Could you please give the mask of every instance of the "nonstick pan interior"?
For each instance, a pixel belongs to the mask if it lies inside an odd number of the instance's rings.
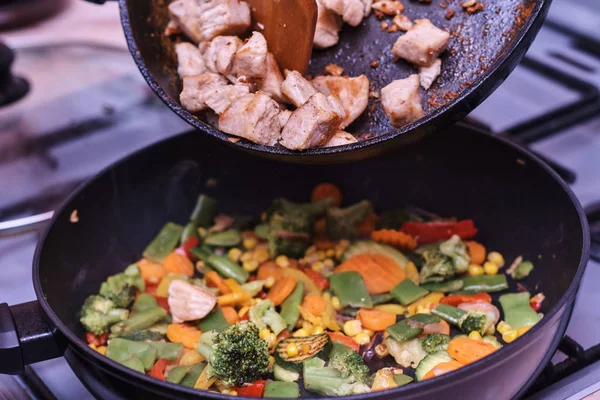
[[[368,157],[392,148],[389,143],[384,147],[382,142],[393,138],[393,144],[399,145],[414,141],[440,127],[445,128],[449,122],[460,120],[495,89],[502,82],[521,59],[540,26],[551,0],[504,0],[500,2],[485,2],[485,10],[471,15],[462,9],[458,0],[435,0],[429,3],[412,0],[404,0],[405,13],[410,19],[427,18],[452,34],[449,49],[443,56],[442,73],[430,90],[422,92],[426,117],[399,130],[392,127],[384,115],[378,98],[371,98],[366,112],[348,130],[364,140],[352,145],[335,148],[312,149],[302,152],[290,151],[284,148],[256,145],[244,140],[237,142],[235,146],[260,152],[266,156],[283,158],[296,162],[328,162]],[[121,0],[121,15],[126,36],[133,55],[148,83],[173,110],[195,128],[225,141],[231,138],[205,123],[182,108],[179,103],[181,84],[176,72],[177,66],[173,45],[181,38],[163,36],[168,19],[166,0],[139,1]],[[322,74],[326,64],[334,63],[344,67],[344,73],[353,76],[367,74],[375,93],[394,79],[401,79],[418,72],[416,68],[403,61],[395,62],[391,52],[392,45],[403,32],[389,33],[381,29],[381,21],[372,15],[356,28],[344,26],[338,45],[326,50],[314,50],[309,73],[313,75]],[[456,11],[450,21],[444,17],[449,8]],[[335,153],[339,155],[335,159],[322,156]],[[378,63],[377,69],[370,66],[373,61]]]

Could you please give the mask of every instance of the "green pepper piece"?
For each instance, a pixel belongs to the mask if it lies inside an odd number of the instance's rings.
[[[508,289],[508,285],[505,274],[498,274],[496,275],[488,275],[472,276],[468,276],[461,278],[463,284],[462,291],[483,292],[496,292],[506,290]]]
[[[297,398],[300,396],[299,385],[295,382],[272,381],[268,381],[265,385],[264,393],[263,398]]]
[[[389,293],[381,293],[383,294],[379,294],[371,295],[371,297],[373,305],[376,305],[388,303],[393,299],[392,295]]]
[[[412,339],[418,336],[423,330],[422,328],[408,326],[408,320],[406,319],[401,321],[400,321],[393,325],[389,326],[386,330],[392,338],[400,342]]]
[[[191,366],[177,366],[177,367],[170,369],[166,377],[166,382],[178,384],[180,383],[191,368]]]
[[[168,314],[163,308],[159,307],[149,309],[139,312],[137,312],[127,320],[117,323],[111,327],[111,333],[115,335],[123,335],[148,328],[158,322],[166,318]]]
[[[134,361],[129,361],[132,356],[137,357],[143,365],[144,370],[150,370],[154,364],[157,358],[157,350],[148,343],[140,342],[136,342],[119,338],[114,338],[109,341],[106,352],[107,357],[117,362],[121,363],[128,362],[134,365],[138,364]]]
[[[421,298],[427,295],[429,291],[415,284],[409,279],[405,279],[393,288],[390,293],[392,297],[399,301],[403,305],[408,305]]]
[[[329,277],[331,288],[339,299],[342,306],[346,306],[349,305],[353,307],[359,308],[363,307],[370,308],[373,306],[372,301],[363,279],[359,273],[354,271],[346,271],[333,274]]]
[[[182,385],[188,387],[193,388],[196,382],[203,371],[207,364],[206,362],[202,362],[192,366],[188,372],[180,383]]]
[[[299,318],[300,313],[297,306],[301,305],[304,294],[304,284],[302,281],[298,281],[293,291],[284,301],[281,305],[281,310],[280,315],[285,321],[287,325],[288,330],[292,331]]]
[[[204,244],[219,247],[230,247],[235,246],[241,243],[242,239],[241,232],[235,229],[231,229],[221,232],[217,232],[209,234],[204,240]]]
[[[440,318],[438,316],[430,314],[419,313],[407,318],[411,320],[427,325],[425,324],[432,324],[440,322]]]
[[[201,246],[200,246],[190,249],[190,251],[194,256],[203,261],[206,263],[208,259],[212,253],[213,252],[206,249],[208,248]]]
[[[226,256],[220,256],[213,254],[208,257],[207,262],[211,267],[215,269],[218,273],[227,278],[231,278],[235,280],[241,284],[245,283],[249,277],[249,273],[243,269],[240,265],[232,261]]]
[[[200,320],[197,326],[202,332],[215,331],[220,332],[228,328],[229,324],[224,315],[220,307],[217,307],[206,316]]]
[[[158,332],[154,332],[149,330],[140,330],[142,331],[137,331],[130,333],[126,335],[119,336],[120,338],[133,341],[140,341],[144,342],[149,341],[160,341],[165,339],[165,335]]]
[[[464,282],[459,279],[455,280],[442,282],[440,283],[427,283],[420,286],[422,288],[430,291],[431,292],[440,292],[444,293],[453,292],[463,289]]]
[[[134,302],[131,311],[134,313],[142,312],[149,309],[153,309],[159,307],[157,301],[155,297],[147,293],[141,293],[138,297]]]
[[[153,261],[160,263],[173,251],[179,242],[183,233],[184,227],[171,222],[167,222],[158,234],[146,248],[143,253],[143,256]]]
[[[254,228],[254,232],[257,237],[261,239],[266,240],[268,239],[269,228],[269,224],[267,223],[263,223],[258,225]]]
[[[400,387],[412,382],[414,380],[412,377],[402,374],[394,374],[394,379],[398,387]]]
[[[504,321],[514,329],[526,326],[533,326],[542,318],[539,314],[531,308],[530,301],[530,294],[527,292],[523,292],[519,293],[502,294],[499,299],[504,315]]]
[[[157,351],[157,358],[164,358],[170,361],[175,361],[182,357],[184,350],[182,343],[158,342],[149,342],[150,345],[154,347]]]
[[[532,271],[533,271],[534,267],[533,263],[529,261],[525,261],[521,263],[520,263],[515,270],[511,273],[512,278],[516,280],[520,280],[525,278],[529,276]]]
[[[460,320],[463,316],[467,314],[467,312],[461,309],[445,304],[440,303],[431,311],[433,315],[435,315],[456,326],[458,326]]]
[[[214,198],[201,194],[198,199],[195,207],[190,217],[190,222],[197,226],[205,227],[209,227],[212,223],[216,208],[217,202]]]
[[[198,232],[197,227],[195,224],[190,222],[184,228],[182,232],[181,238],[181,242],[182,244],[186,243],[187,240],[193,237],[194,238],[200,239]]]

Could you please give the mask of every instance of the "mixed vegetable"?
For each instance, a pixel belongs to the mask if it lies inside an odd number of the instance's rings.
[[[310,393],[327,396],[341,396],[390,389],[439,376],[481,359],[524,334],[543,317],[538,312],[544,299],[542,292],[532,297],[522,284],[513,282],[527,277],[535,266],[519,257],[508,269],[500,252],[487,252],[483,245],[471,239],[478,233],[473,221],[446,219],[415,209],[389,210],[377,214],[368,200],[342,208],[342,192],[331,183],[316,186],[310,202],[299,204],[276,198],[255,225],[250,218],[217,214],[217,201],[202,194],[186,226],[168,222],[143,252],[143,258],[105,281],[83,304],[80,320],[87,333],[89,346],[116,362],[160,380],[193,388],[249,397],[292,398]]]

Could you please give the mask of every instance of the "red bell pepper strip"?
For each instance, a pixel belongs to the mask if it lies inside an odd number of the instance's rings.
[[[178,254],[186,256],[191,260],[195,260],[196,258],[191,252],[190,250],[195,247],[196,247],[200,244],[200,240],[196,237],[191,236],[187,239],[181,246],[174,250],[178,253]]]
[[[249,385],[241,386],[237,386],[233,388],[237,392],[238,396],[242,396],[256,398],[262,398],[264,393],[266,381],[264,380],[258,380],[253,383]]]
[[[545,299],[545,295],[543,293],[539,293],[530,298],[530,304],[533,310],[535,311],[539,311],[540,307],[541,309],[542,304]]]
[[[164,358],[162,358],[157,361],[149,372],[149,376],[158,379],[162,381],[165,381],[165,373],[166,367],[174,363]]]
[[[463,303],[468,303],[481,302],[492,303],[491,297],[488,293],[482,292],[471,295],[461,294],[456,294],[447,296],[440,299],[440,303],[450,305],[456,307]]]
[[[416,238],[419,243],[431,243],[442,240],[446,240],[456,234],[462,239],[469,239],[475,236],[478,231],[474,224],[473,220],[468,219],[468,220],[444,222],[429,222],[425,223],[413,222],[407,222],[403,224],[401,231]]]
[[[304,268],[300,268],[315,284],[321,291],[325,290],[330,287],[328,286],[330,285],[329,280],[328,280],[322,275],[318,272],[312,269],[307,267],[302,267]]]
[[[88,343],[97,346],[101,346],[107,343],[107,341],[109,334],[110,333],[106,332],[100,335],[97,335],[91,332],[87,332],[86,335],[86,339]]]
[[[163,308],[163,309],[169,313],[170,313],[170,308],[168,302],[168,298],[166,297],[158,296],[154,296],[157,301],[158,305]]]
[[[360,348],[360,345],[356,342],[355,342],[353,338],[337,332],[327,332],[330,337],[331,341],[337,341],[349,347],[358,352],[359,352]]]
[[[151,284],[147,282],[146,281],[145,292],[155,297],[158,285],[159,284]]]

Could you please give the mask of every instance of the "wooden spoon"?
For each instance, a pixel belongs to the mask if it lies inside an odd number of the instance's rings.
[[[302,74],[306,73],[311,55],[318,12],[316,0],[246,0],[250,5],[255,30],[263,33],[267,42],[269,51],[273,53],[281,70],[296,70]]]

